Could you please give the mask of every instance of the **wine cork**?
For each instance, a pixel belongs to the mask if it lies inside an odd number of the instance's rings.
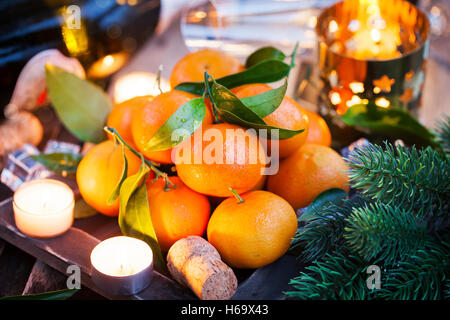
[[[170,248],[167,258],[168,264],[168,268],[174,279],[181,284],[188,287],[202,300],[229,300],[234,294],[237,287],[237,280],[233,270],[222,261],[218,252],[211,244],[204,239],[198,236],[191,236],[179,240]]]

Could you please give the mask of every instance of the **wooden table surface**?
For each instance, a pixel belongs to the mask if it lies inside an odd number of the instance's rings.
[[[65,277],[33,257],[7,243],[0,239],[0,296],[15,295],[25,293],[34,293],[65,288]],[[167,80],[174,65],[188,50],[184,43],[179,27],[179,18],[164,33],[149,40],[145,45],[122,70],[117,73],[113,79],[132,71],[146,71],[155,73],[159,65],[163,64],[162,76]],[[433,40],[431,46],[431,55],[427,65],[427,71],[425,83],[422,107],[420,111],[420,121],[428,127],[434,127],[436,120],[441,118],[443,114],[450,115],[450,54],[442,55],[448,59],[433,59]],[[86,288],[75,296],[79,299],[101,299],[102,297]],[[443,44],[442,39],[439,40],[439,52],[450,52],[450,39],[446,38]]]

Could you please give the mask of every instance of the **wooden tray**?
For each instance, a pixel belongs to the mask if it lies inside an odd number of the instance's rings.
[[[71,229],[59,237],[43,240],[30,238],[22,234],[15,226],[12,207],[12,191],[0,182],[0,237],[65,275],[68,266],[72,264],[78,265],[82,272],[82,285],[89,288],[107,298],[113,299],[198,299],[189,289],[181,286],[170,278],[155,272],[152,282],[148,288],[136,295],[127,297],[113,297],[99,290],[91,281],[90,253],[99,242],[110,237],[121,234],[116,218],[109,218],[100,214],[88,218],[76,219]],[[302,266],[293,256],[286,255],[270,265],[256,270],[235,270],[239,285],[233,299],[279,299],[283,298],[282,292],[287,290],[289,279],[298,274]],[[53,109],[47,106],[37,109],[36,114],[44,126],[44,138],[39,149],[43,149],[47,141],[51,139],[79,144],[80,142],[63,127]],[[73,189],[77,199],[81,197],[76,182],[56,176],[51,177],[55,179],[61,179]]]
[[[67,266],[75,264],[79,266],[82,272],[81,279],[83,285],[109,299],[143,299],[147,300],[162,299],[197,299],[190,290],[180,285],[171,279],[155,271],[152,282],[148,288],[135,295],[124,297],[115,297],[99,290],[93,283],[91,279],[90,253],[99,242],[110,237],[121,234],[116,219],[106,217],[99,214],[88,218],[76,219],[71,229],[59,237],[48,239],[36,239],[25,236],[16,228],[12,207],[12,198],[9,198],[0,203],[0,237],[17,247],[66,275]],[[285,255],[274,263],[253,272],[236,270],[237,276],[240,281],[238,289],[233,299],[281,299],[283,291],[287,290],[289,280],[300,272],[301,265],[293,256]]]

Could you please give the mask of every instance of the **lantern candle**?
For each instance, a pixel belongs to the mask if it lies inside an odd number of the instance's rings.
[[[399,50],[403,44],[408,45],[409,41],[402,41],[400,27],[400,22],[394,19],[386,18],[383,14],[378,0],[359,0],[356,10],[356,15],[355,19],[350,21],[348,25],[349,33],[348,39],[344,39],[338,40],[343,44],[341,52],[357,59],[376,59],[380,60],[391,59],[401,56],[401,50]]]
[[[65,184],[59,181],[51,179],[41,179],[24,183],[16,191],[13,198],[13,207],[15,222],[18,229],[26,235],[38,238],[46,238],[58,236],[68,230],[71,226],[73,222],[74,194],[72,190]]]
[[[340,115],[344,114],[348,108],[355,104],[365,103],[389,100],[391,106],[405,109],[414,112],[418,105],[424,76],[424,61],[427,55],[427,45],[429,29],[429,23],[424,13],[405,0],[382,1],[378,0],[345,0],[334,5],[322,12],[316,25],[319,38],[319,61],[321,72],[330,101]],[[387,103],[380,103],[379,107],[385,107]]]
[[[92,279],[96,286],[104,292],[114,296],[125,296],[134,294],[146,288],[149,284],[152,278],[153,272],[153,254],[150,247],[143,241],[134,238],[122,236],[118,236],[103,241],[96,246],[91,253]]]
[[[360,135],[356,132],[351,132],[341,121],[339,117],[343,115],[354,105],[374,105],[381,108],[401,108],[416,116],[420,102],[426,62],[428,51],[429,22],[425,14],[407,0],[343,0],[324,10],[317,19],[316,29],[319,40],[319,65],[323,88],[321,99],[322,104],[319,110],[330,126],[333,136],[344,137],[341,144],[334,147],[341,147],[357,139]]]

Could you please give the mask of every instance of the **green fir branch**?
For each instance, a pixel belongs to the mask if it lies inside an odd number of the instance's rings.
[[[349,175],[352,186],[360,191],[369,198],[398,207],[402,207],[405,211],[415,210],[418,215],[437,215],[447,212],[450,193],[450,179],[447,161],[436,151],[429,147],[419,151],[413,146],[410,150],[403,146],[394,147],[386,142],[384,151],[381,146],[370,144],[353,152],[347,162],[350,168]]]
[[[443,298],[447,300],[450,300],[450,278],[447,278],[444,284],[443,294]]]
[[[375,293],[378,298],[393,300],[433,300],[445,298],[448,293],[448,283],[450,275],[450,253],[448,244],[439,245],[435,242],[428,242],[424,247],[419,249],[413,254],[390,270],[386,282],[382,281],[382,288]]]
[[[330,203],[317,208],[313,215],[306,220],[306,224],[300,227],[294,239],[292,248],[297,248],[305,262],[312,262],[300,275],[292,279],[290,283],[292,289],[284,294],[290,299],[450,299],[450,232],[449,205],[450,187],[448,146],[450,141],[449,118],[446,123],[442,123],[440,133],[436,135],[442,148],[439,152],[429,148],[418,150],[414,147],[393,146],[387,143],[383,147],[370,144],[353,152],[347,161],[350,169],[349,173],[351,184],[361,195],[354,199],[336,203]],[[382,269],[381,278],[381,289],[369,290],[366,281],[368,276],[365,272],[369,265],[378,265]],[[442,149],[447,154],[442,156]]]
[[[308,299],[321,300],[325,300],[329,299],[336,300],[359,300],[370,299],[371,290],[367,289],[366,280],[367,276],[366,271],[366,266],[362,260],[355,254],[345,255],[339,252],[336,252],[331,254],[327,253],[320,260],[314,261],[312,265],[305,268],[306,272],[301,272],[299,276],[292,279],[289,284],[293,289],[284,293],[287,299],[291,299],[310,300]]]
[[[361,197],[357,197],[353,200],[345,200],[341,206],[331,203],[324,206],[321,212],[317,212],[317,215],[311,218],[304,227],[299,228],[296,235],[293,240],[291,248],[292,251],[300,250],[302,259],[308,262],[319,259],[329,252],[333,252],[343,244],[344,228],[346,224],[346,219],[352,212],[352,208],[363,206],[366,200]]]
[[[385,264],[391,264],[409,254],[414,252],[423,245],[428,237],[425,222],[409,212],[404,211],[403,209],[380,203],[374,203],[357,208],[353,208],[352,214],[347,218],[344,237],[348,246],[353,252],[357,252],[364,260],[376,263],[381,261]]]
[[[445,153],[447,157],[448,160],[450,156],[450,116],[447,116],[445,120],[442,120],[438,121],[438,129],[434,133],[436,136],[436,142],[441,145],[441,146]]]

